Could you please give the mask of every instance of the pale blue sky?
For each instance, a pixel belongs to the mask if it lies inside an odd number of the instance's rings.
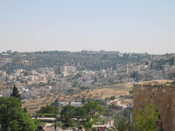
[[[68,50],[72,51],[87,50],[113,50],[125,52],[138,52],[161,53],[175,53],[175,0],[0,0],[0,51],[11,49],[11,50],[24,51],[53,50]]]

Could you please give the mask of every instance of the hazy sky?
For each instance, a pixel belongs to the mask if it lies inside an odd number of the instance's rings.
[[[20,51],[54,50],[68,50],[72,51],[85,50],[113,50],[125,52],[138,52],[161,53],[175,53],[175,0],[0,0],[0,51],[8,50],[8,49]]]

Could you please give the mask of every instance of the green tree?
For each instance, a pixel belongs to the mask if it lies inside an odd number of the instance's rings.
[[[14,84],[13,90],[11,96],[14,97],[21,99],[21,96],[16,86]]]
[[[159,120],[160,114],[157,110],[156,106],[152,104],[148,104],[150,105],[146,105],[142,108],[137,110],[135,110],[134,115],[134,120],[135,130],[138,131],[158,131],[158,127],[157,123]]]
[[[129,129],[131,126],[128,119],[123,116],[116,116],[114,119],[114,131],[129,131]]]
[[[89,101],[88,103],[83,106],[83,110],[84,109],[86,114],[84,120],[85,118],[85,120],[82,125],[83,125],[83,127],[87,129],[87,130],[92,128],[93,125],[100,121],[101,121],[100,115],[101,116],[104,112],[104,107],[101,105],[103,104],[98,101]]]
[[[0,130],[3,131],[35,131],[37,127],[37,126],[34,120],[31,119],[31,118],[24,110],[21,106],[21,103],[19,99],[13,97],[7,98],[4,97],[0,98]]]
[[[63,127],[67,128],[68,127],[74,127],[76,123],[75,119],[73,119],[77,117],[76,114],[76,109],[78,108],[69,105],[64,107],[63,108],[61,112],[61,120],[63,123]]]
[[[63,127],[67,128],[68,127],[83,127],[87,130],[91,130],[92,126],[97,122],[100,121],[100,116],[103,112],[104,110],[100,103],[95,101],[91,101],[81,107],[74,107],[69,105],[64,107],[63,108],[61,112],[61,120],[63,124]]]
[[[49,117],[47,116],[55,117],[59,112],[58,108],[56,106],[52,105],[48,105],[46,106],[41,108],[37,113],[37,115],[42,116],[46,116]]]

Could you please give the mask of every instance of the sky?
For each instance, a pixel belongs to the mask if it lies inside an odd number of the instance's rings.
[[[12,50],[15,51],[33,51],[56,50],[78,51],[83,50],[99,50],[129,52],[145,52],[158,54],[171,53],[175,53],[175,0],[0,0],[0,51]]]

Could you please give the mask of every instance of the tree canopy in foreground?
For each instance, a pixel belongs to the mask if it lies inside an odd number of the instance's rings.
[[[1,97],[0,100],[0,130],[3,131],[35,131],[37,128],[37,124],[35,122],[21,106],[21,103],[19,99],[12,97]]]

